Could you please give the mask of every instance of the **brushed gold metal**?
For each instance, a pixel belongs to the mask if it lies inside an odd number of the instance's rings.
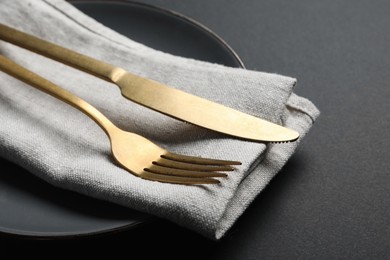
[[[149,79],[138,76],[126,71],[123,69],[95,59],[25,33],[2,24],[0,24],[0,39],[6,41],[78,69],[115,84],[120,88],[122,95],[132,101],[177,119],[181,120],[215,131],[232,136],[254,141],[267,142],[281,142],[294,141],[299,138],[299,133],[293,130],[247,114],[211,101],[190,94]]]
[[[117,162],[125,169],[137,176],[149,180],[180,184],[215,184],[220,182],[214,178],[226,177],[227,175],[219,171],[232,171],[235,169],[230,165],[240,165],[240,162],[219,160],[181,155],[170,152],[158,146],[149,140],[141,136],[134,133],[123,131],[117,127],[99,111],[91,105],[77,96],[32,72],[5,57],[0,54],[0,70],[38,89],[75,107],[95,121],[105,132],[110,140],[112,153]]]

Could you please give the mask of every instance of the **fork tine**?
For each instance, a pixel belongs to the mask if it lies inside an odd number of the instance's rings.
[[[151,172],[144,171],[139,177],[149,180],[154,181],[177,184],[193,185],[206,184],[216,184],[220,183],[220,181],[212,178],[197,178],[185,177],[168,175],[151,173]]]
[[[158,174],[172,175],[176,176],[189,177],[199,178],[210,177],[227,177],[227,174],[218,172],[197,171],[184,170],[164,167],[157,165],[152,165],[151,167],[144,169],[146,171]]]
[[[222,160],[205,158],[190,156],[188,156],[180,154],[171,153],[167,153],[165,154],[160,156],[163,158],[167,159],[181,162],[185,162],[194,164],[209,165],[241,165],[241,162],[236,161]]]
[[[196,171],[233,171],[234,169],[233,167],[225,165],[208,165],[194,164],[185,162],[175,161],[163,158],[160,158],[152,163],[155,165],[163,166],[165,167],[178,169]]]

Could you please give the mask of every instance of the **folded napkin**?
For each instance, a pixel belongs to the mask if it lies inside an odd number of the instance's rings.
[[[148,181],[134,176],[117,165],[111,156],[109,140],[99,126],[79,111],[56,99],[20,82],[4,73],[0,73],[0,156],[12,161],[53,185],[161,217],[200,233],[209,238],[218,239],[224,235],[248,206],[292,155],[299,142],[284,144],[265,144],[235,139],[176,120],[131,102],[122,97],[117,87],[109,83],[28,51],[0,41],[0,53],[10,58],[86,100],[103,112],[109,119],[125,130],[141,134],[170,151],[184,154],[242,161],[241,165],[218,185],[185,186]],[[123,68],[138,75],[150,78],[194,94],[242,111],[293,128],[301,134],[300,142],[312,125],[319,112],[311,102],[291,92],[296,80],[290,77],[229,67],[175,56],[152,49],[125,37],[102,25],[79,11],[67,2],[59,0],[1,0],[0,5],[0,22]]]

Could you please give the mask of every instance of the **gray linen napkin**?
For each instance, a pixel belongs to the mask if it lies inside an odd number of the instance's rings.
[[[193,230],[213,239],[219,239],[224,235],[253,200],[287,161],[299,143],[269,145],[234,139],[178,121],[133,103],[123,98],[115,86],[89,75],[4,42],[0,42],[0,53],[10,58],[85,99],[99,109],[121,128],[141,134],[173,152],[216,158],[238,160],[244,163],[218,185],[190,186],[167,184],[143,180],[134,176],[116,165],[111,157],[109,141],[102,130],[89,118],[66,104],[30,87],[7,75],[0,72],[0,156],[12,161],[53,185],[161,217]],[[311,102],[292,93],[296,79],[279,75],[227,67],[175,56],[157,51],[135,42],[105,27],[82,13],[66,2],[59,0],[2,0],[0,4],[0,22],[121,67],[136,74],[153,79],[194,94],[295,129],[301,134],[300,141],[310,128],[319,112]]]

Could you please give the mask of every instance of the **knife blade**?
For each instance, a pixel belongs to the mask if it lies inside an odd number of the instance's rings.
[[[299,133],[293,130],[253,116],[234,109],[188,93],[152,80],[135,75],[120,68],[47,41],[2,24],[0,24],[0,39],[60,62],[115,84],[120,88],[123,96],[134,102],[177,119],[218,132],[232,136],[253,141],[266,142],[285,142],[294,141],[299,138]]]

